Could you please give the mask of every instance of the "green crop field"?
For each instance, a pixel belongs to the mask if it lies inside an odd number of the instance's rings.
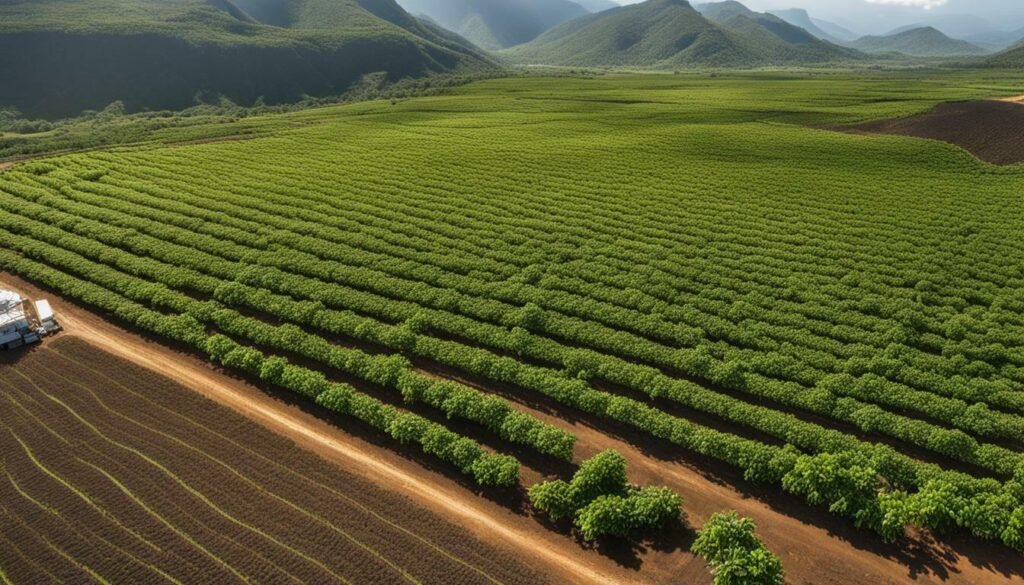
[[[193,347],[211,360],[299,394],[438,458],[482,486],[515,486],[521,479],[513,451],[571,461],[575,436],[519,408],[536,397],[566,412],[616,423],[663,445],[735,468],[750,482],[772,486],[891,540],[913,525],[1024,547],[1024,166],[988,166],[956,147],[929,140],[838,131],[846,125],[925,112],[939,102],[1024,93],[1021,76],[996,72],[851,73],[839,71],[530,78],[481,81],[439,96],[393,102],[377,101],[188,128],[189,139],[245,133],[251,138],[172,146],[180,129],[158,130],[143,144],[24,162],[0,175],[0,267],[157,335]],[[399,402],[438,412],[437,418],[412,413]],[[497,453],[468,434],[511,448]],[[489,390],[513,387],[513,400]]]

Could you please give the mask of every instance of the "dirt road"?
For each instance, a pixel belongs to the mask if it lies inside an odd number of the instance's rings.
[[[0,273],[0,288],[12,289],[30,298],[49,298],[68,334],[80,336],[104,350],[155,371],[241,413],[348,470],[388,486],[493,544],[529,560],[556,582],[587,584],[699,585],[711,582],[705,565],[688,552],[688,541],[647,543],[627,552],[584,547],[565,535],[548,528],[529,515],[479,495],[441,473],[429,470],[390,449],[349,434],[291,405],[285,404],[249,385],[217,371],[204,362],[127,331],[91,313],[6,273]],[[660,449],[655,442],[623,437],[537,405],[522,404],[524,410],[578,435],[577,461],[609,447],[620,450],[629,460],[632,481],[667,485],[682,493],[688,523],[695,528],[714,512],[733,508],[757,521],[762,539],[782,558],[790,583],[822,585],[875,585],[937,583],[964,585],[1024,584],[1024,564],[1009,550],[993,544],[958,542],[951,545],[916,540],[898,547],[880,544],[875,536],[854,529],[848,522],[809,508],[771,489],[753,490],[724,471],[720,474],[706,462],[696,462],[670,448]],[[527,468],[524,474],[535,478],[539,471]]]

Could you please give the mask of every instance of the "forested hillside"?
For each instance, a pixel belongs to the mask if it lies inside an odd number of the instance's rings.
[[[1012,49],[1005,51],[990,58],[987,63],[993,66],[1019,68],[1024,67],[1024,43]]]
[[[967,55],[979,55],[988,52],[983,49],[968,42],[955,39],[949,37],[933,27],[920,27],[887,36],[867,36],[852,42],[849,46],[868,53],[874,53],[895,52],[910,56],[927,57],[962,56]]]
[[[859,56],[857,52],[820,39],[811,32],[772,14],[754,12],[742,4],[733,0],[698,5],[694,7],[707,18],[737,36],[765,61],[771,63],[815,63],[855,59]]]
[[[676,67],[699,63],[724,66],[755,62],[758,58],[742,42],[707,20],[684,0],[649,0],[643,3],[610,10],[571,21],[548,32],[529,44],[510,50],[508,56],[518,62],[571,66],[607,66]]]
[[[738,2],[725,2],[694,7],[685,0],[648,0],[642,3],[606,11],[571,21],[552,30],[532,42],[507,51],[509,58],[522,63],[567,66],[619,66],[653,68],[671,68],[695,66],[737,66],[792,65],[849,60],[857,57],[856,52],[821,41],[809,33],[774,16],[752,12]]]
[[[197,97],[212,99],[223,96],[244,105],[261,98],[268,103],[291,101],[306,96],[340,93],[367,73],[385,71],[391,79],[493,66],[487,57],[456,36],[410,16],[392,0],[242,0],[238,5],[229,0],[2,0],[0,8],[0,105],[16,107],[28,115],[50,117],[73,115],[85,109],[98,109],[121,99],[129,110],[182,108],[194,104]]]

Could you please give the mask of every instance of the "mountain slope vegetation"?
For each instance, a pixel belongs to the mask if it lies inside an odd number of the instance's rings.
[[[709,21],[684,0],[649,0],[642,3],[614,9],[576,19],[553,29],[532,42],[507,52],[511,59],[521,62],[568,66],[678,67],[698,64],[729,66],[759,62],[759,57],[740,40]]]
[[[1024,43],[994,56],[988,59],[987,64],[998,67],[1020,68],[1024,68]]]
[[[423,14],[440,25],[459,34],[481,47],[493,50],[505,48],[528,42],[551,28],[571,19],[586,15],[590,11],[579,4],[568,0],[401,0],[401,5],[412,14]]]
[[[980,55],[987,53],[986,50],[965,41],[953,39],[933,27],[921,27],[886,36],[865,36],[847,45],[867,53],[900,53],[906,55],[920,57],[934,57]]]
[[[0,105],[16,107],[28,115],[50,117],[73,115],[85,109],[98,109],[120,99],[129,110],[176,109],[193,105],[197,96],[224,96],[243,105],[262,98],[269,103],[292,101],[307,95],[339,94],[365,74],[384,71],[392,79],[493,66],[491,60],[454,35],[412,17],[391,0],[222,0],[2,0],[0,10]]]
[[[754,51],[761,54],[766,61],[774,63],[813,63],[843,60],[858,57],[853,51],[822,40],[803,28],[794,25],[775,15],[755,12],[738,2],[731,0],[698,5],[694,8],[710,20],[738,36]]]
[[[818,40],[811,34],[776,17],[751,11],[737,1],[701,5],[696,8],[684,0],[649,0],[643,3],[610,10],[571,21],[552,30],[530,43],[506,52],[510,59],[523,63],[565,66],[619,66],[653,68],[672,68],[694,66],[745,66],[817,63],[856,58],[856,52]]]

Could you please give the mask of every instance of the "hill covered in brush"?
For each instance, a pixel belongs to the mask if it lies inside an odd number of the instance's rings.
[[[1022,44],[993,56],[987,60],[986,64],[996,67],[1019,68],[1024,68],[1024,44]]]
[[[392,0],[143,0],[0,0],[0,105],[13,106],[30,115],[49,117],[73,115],[85,109],[98,109],[120,99],[129,110],[183,108],[194,104],[197,96],[222,96],[246,105],[261,97],[268,103],[292,101],[307,95],[339,94],[367,73],[386,72],[390,79],[488,67],[494,64],[468,43],[440,27],[414,19]]]
[[[855,52],[823,40],[803,28],[796,26],[777,16],[770,14],[754,12],[739,2],[730,0],[726,1],[697,5],[696,10],[713,22],[742,39],[751,49],[769,63],[789,63],[800,64],[830,62],[854,59],[858,57]]]
[[[530,43],[507,51],[508,58],[521,63],[567,66],[617,66],[655,68],[671,68],[693,66],[753,66],[758,65],[816,63],[853,58],[854,52],[824,42],[776,17],[752,12],[736,1],[701,6],[707,16],[684,0],[648,0],[642,3],[626,6],[580,18],[559,26]]]
[[[986,50],[967,42],[951,38],[935,28],[931,27],[919,27],[887,36],[866,36],[847,44],[851,47],[867,53],[899,53],[910,56],[921,57],[938,57],[980,55],[987,54]]]
[[[440,25],[468,39],[480,47],[493,50],[505,48],[530,41],[551,28],[566,21],[588,14],[588,9],[570,0],[399,0],[401,5],[411,13],[425,15]]]

